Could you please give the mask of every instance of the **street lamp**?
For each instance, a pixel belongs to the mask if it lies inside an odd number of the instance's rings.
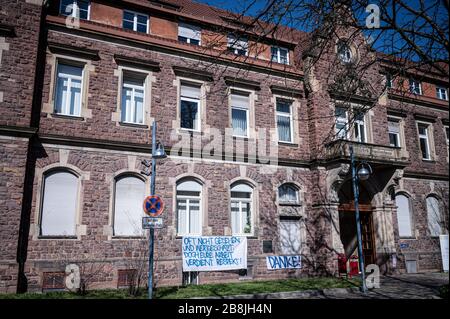
[[[359,267],[361,271],[362,288],[362,292],[365,293],[367,292],[367,288],[365,278],[365,271],[363,255],[362,242],[361,229],[359,207],[359,188],[358,184],[359,180],[365,181],[369,178],[372,173],[372,169],[370,165],[366,162],[361,162],[356,168],[355,163],[353,149],[353,145],[350,145],[351,168],[352,170],[352,180],[354,196],[355,214],[357,231],[358,251]]]
[[[155,195],[155,188],[156,166],[156,160],[166,158],[167,156],[164,149],[164,145],[160,141],[156,141],[156,134],[157,124],[155,120],[152,127],[152,150],[151,173],[151,187],[150,194],[151,196]],[[151,299],[153,298],[153,274],[154,238],[154,228],[151,227],[149,230],[149,263],[148,286],[148,298]],[[148,162],[143,160],[143,164],[147,166]]]

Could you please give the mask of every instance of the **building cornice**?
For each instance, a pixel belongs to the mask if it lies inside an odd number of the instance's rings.
[[[427,107],[443,111],[449,111],[448,105],[448,101],[442,101],[437,99],[429,98],[421,96],[420,97],[410,94],[404,95],[406,94],[398,94],[391,92],[388,93],[388,98],[397,101],[405,103],[413,104]]]

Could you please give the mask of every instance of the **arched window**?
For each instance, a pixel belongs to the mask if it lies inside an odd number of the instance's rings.
[[[142,223],[143,211],[142,204],[145,197],[145,182],[139,178],[134,176],[126,175],[118,177],[115,181],[115,188],[114,223],[114,236],[138,236],[142,235]]]
[[[345,63],[351,63],[353,59],[353,55],[350,46],[344,41],[339,41],[337,46],[338,54],[340,60]]]
[[[201,210],[202,204],[201,200],[202,192],[202,185],[196,181],[191,179],[187,179],[177,184],[176,199],[177,197],[177,213],[178,227],[177,231],[178,235],[201,235],[202,231],[202,217]]]
[[[399,232],[399,237],[412,237],[413,235],[411,217],[411,212],[410,201],[408,197],[403,194],[398,194],[395,196],[395,200],[397,208],[397,216]]]
[[[253,200],[253,188],[245,183],[240,182],[232,185],[231,190],[231,221],[232,231],[233,235],[249,235],[253,233],[253,222],[252,218]]]
[[[278,199],[279,203],[284,204],[300,204],[299,196],[298,192],[298,188],[292,184],[287,183],[282,185],[278,188]]]
[[[77,176],[67,171],[59,171],[50,173],[45,176],[44,183],[41,218],[41,236],[76,236],[76,216],[78,193],[78,189],[79,185]]]
[[[437,198],[432,196],[430,196],[426,198],[427,213],[428,221],[428,227],[430,234],[430,236],[435,237],[439,236],[442,232],[441,223],[442,221],[441,216],[442,218],[439,203]]]

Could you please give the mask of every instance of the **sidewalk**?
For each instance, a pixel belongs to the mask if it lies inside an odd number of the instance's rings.
[[[376,289],[372,289],[365,295],[361,293],[357,287],[351,288],[338,288],[275,293],[263,294],[241,295],[205,298],[194,298],[197,299],[440,299],[438,290],[441,286],[449,283],[449,275],[445,273],[430,273],[428,274],[406,274],[391,276],[382,276],[380,282],[380,288]]]

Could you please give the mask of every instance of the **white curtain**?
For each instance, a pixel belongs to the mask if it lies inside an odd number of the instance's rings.
[[[201,37],[201,28],[183,23],[179,23],[178,31],[178,35],[185,38],[192,39],[200,41]]]
[[[142,234],[142,221],[143,213],[142,204],[145,197],[145,182],[136,177],[129,176],[123,177],[117,180],[115,186],[115,199],[114,222],[114,236],[138,236]]]
[[[397,215],[399,231],[399,237],[409,237],[413,236],[412,232],[411,215],[410,204],[409,199],[405,196],[400,194],[395,197],[396,204],[397,208]]]
[[[57,71],[56,101],[55,109],[56,113],[75,116],[79,116],[81,112],[81,100],[82,78],[82,67],[70,66],[71,65],[58,64]]]
[[[236,135],[243,136],[247,136],[247,127],[248,125],[247,110],[245,110],[237,108],[232,108],[232,120],[233,134]]]
[[[76,215],[78,192],[78,178],[73,174],[66,172],[55,172],[45,177],[43,202],[42,207],[41,230],[41,235],[46,236],[74,236],[76,233]]]

